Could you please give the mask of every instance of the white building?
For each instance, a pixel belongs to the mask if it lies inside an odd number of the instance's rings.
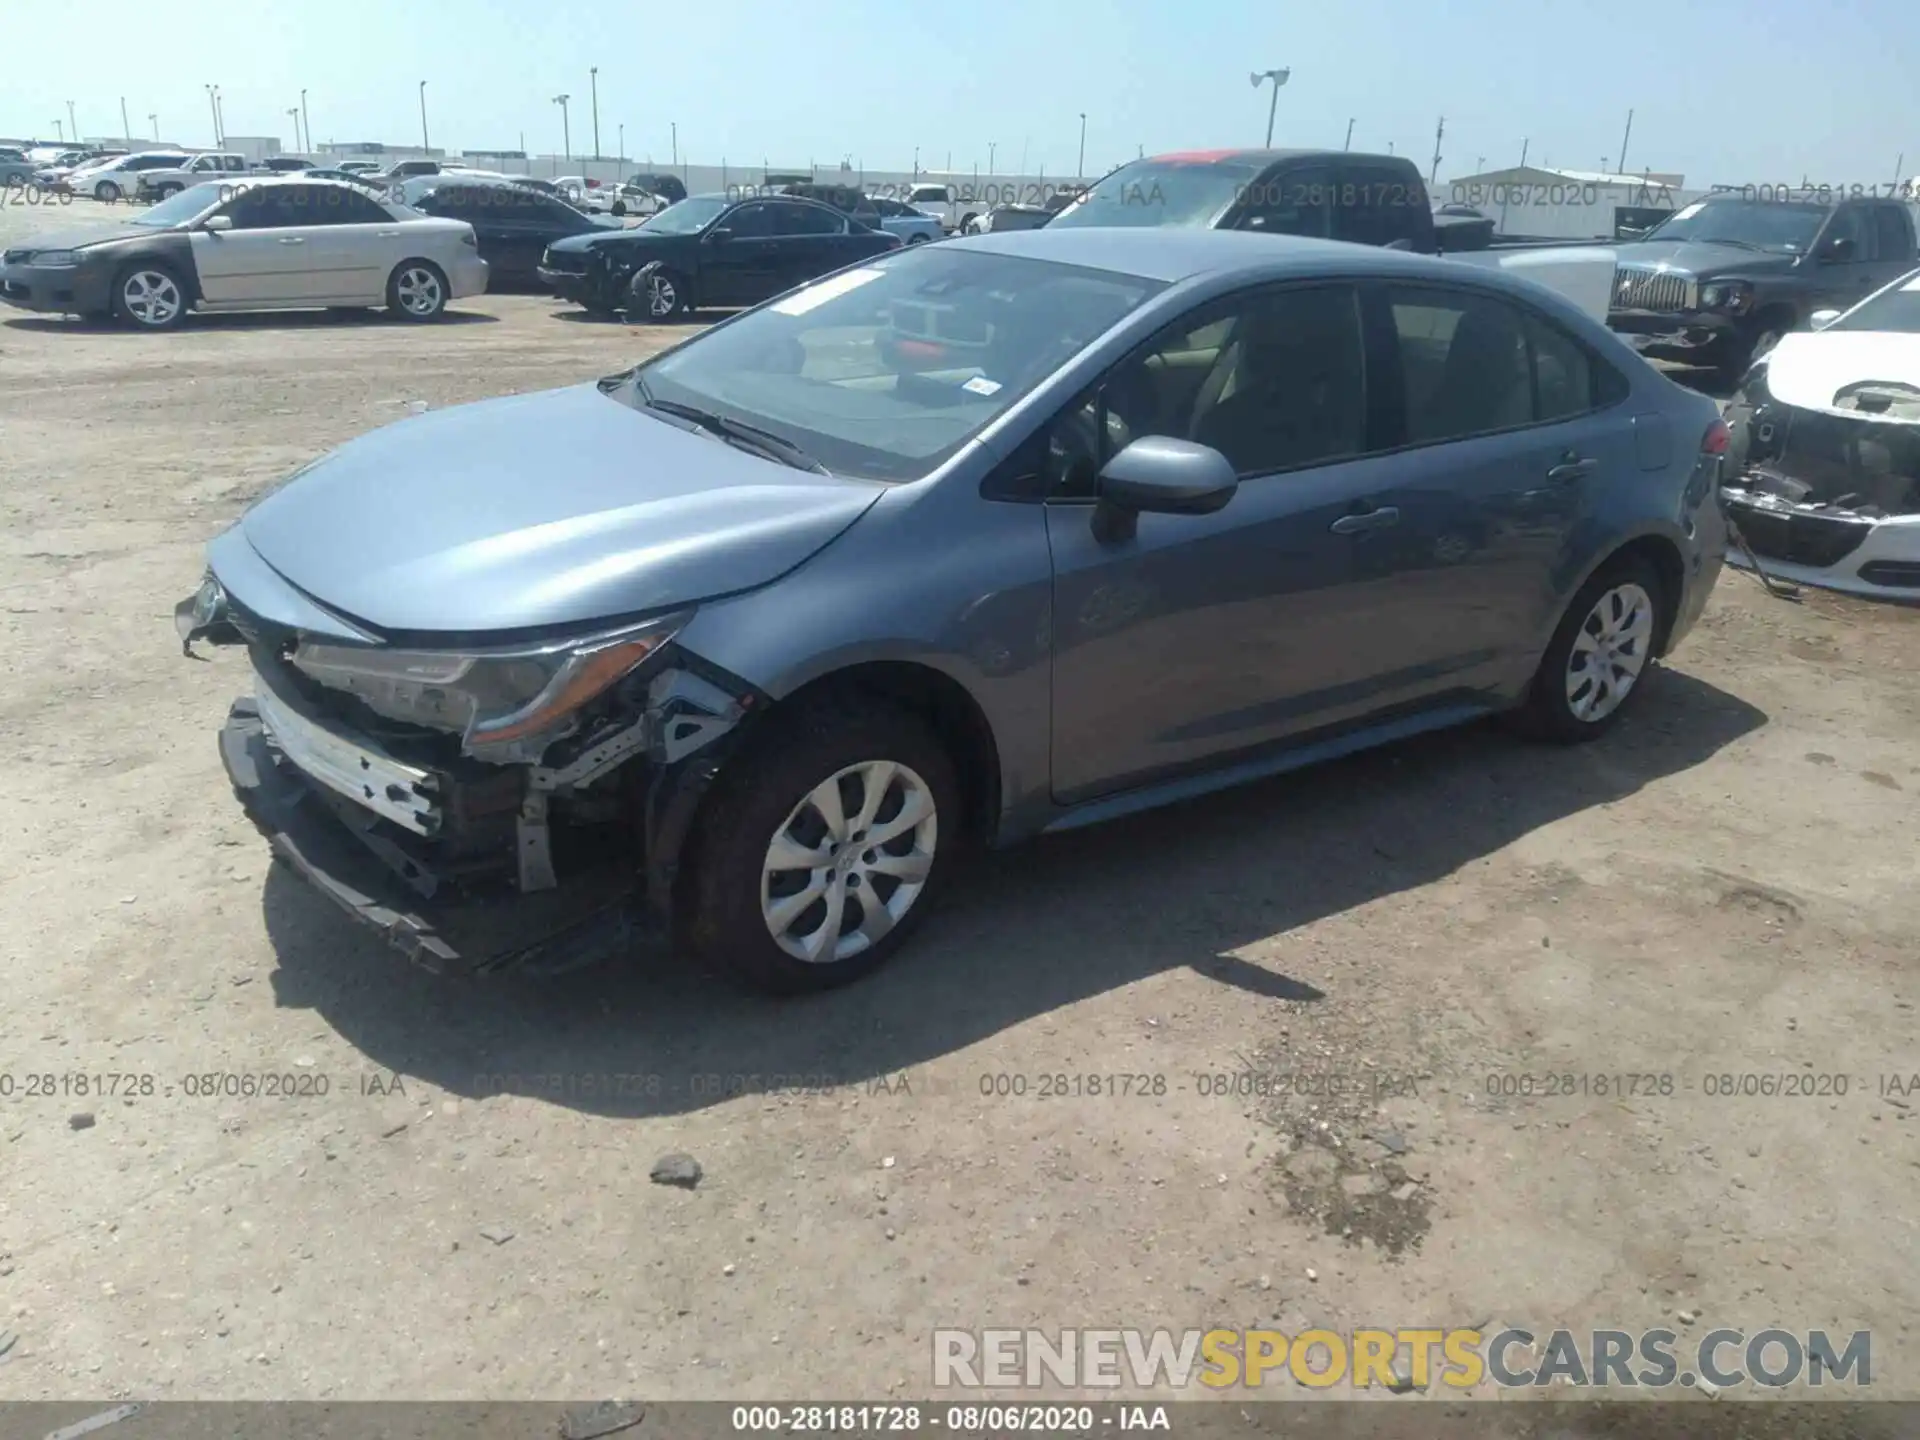
[[[1434,203],[1469,206],[1494,219],[1496,233],[1513,238],[1565,239],[1614,238],[1623,223],[1639,228],[1697,198],[1703,192],[1686,190],[1682,173],[1645,171],[1637,174],[1612,174],[1532,166],[1517,166],[1454,179],[1435,186]]]

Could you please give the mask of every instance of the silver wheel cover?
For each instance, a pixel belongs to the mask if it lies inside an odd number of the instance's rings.
[[[121,298],[127,312],[140,324],[152,326],[164,325],[174,319],[182,308],[183,298],[175,281],[163,272],[152,270],[137,270],[126,277],[122,285]]]
[[[1654,623],[1653,600],[1639,583],[1626,582],[1608,589],[1599,597],[1579,627],[1567,663],[1565,691],[1569,709],[1577,720],[1597,724],[1618,709],[1639,679],[1648,660]]]
[[[409,267],[401,273],[396,287],[401,306],[411,314],[422,315],[432,314],[441,305],[442,291],[438,277],[422,267]]]
[[[649,314],[659,319],[672,315],[677,307],[677,292],[671,280],[656,274],[648,278],[647,297]]]
[[[938,819],[932,794],[924,778],[908,766],[877,759],[846,767],[808,791],[776,831],[764,857],[761,890],[762,917],[772,938],[788,955],[807,963],[831,963],[852,958],[882,940],[903,919],[922,894],[938,847]]]

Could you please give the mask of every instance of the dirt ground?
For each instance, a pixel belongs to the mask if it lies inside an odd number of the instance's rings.
[[[1536,748],[1478,726],[991,858],[896,965],[849,991],[796,1003],[757,1000],[667,954],[558,980],[455,985],[409,969],[276,869],[227,791],[213,739],[243,665],[182,658],[169,613],[200,577],[202,545],[296,464],[414,408],[574,382],[617,369],[678,333],[594,322],[540,296],[485,296],[436,327],[300,316],[205,318],[170,336],[0,314],[0,957],[0,1398],[905,1397],[929,1392],[934,1326],[1610,1326],[1873,1331],[1875,1396],[1918,1396],[1920,1123],[1883,1077],[1915,1075],[1920,614],[1816,595],[1791,605],[1729,570],[1700,626],[1612,737],[1580,751]],[[1718,1097],[1712,1076],[1843,1075],[1845,1095]],[[1508,1096],[1530,1076],[1657,1076],[1637,1095]],[[305,1076],[301,1099],[197,1095],[219,1074]],[[679,1150],[705,1167],[694,1191],[648,1183],[655,1158]],[[0,212],[0,242],[91,209]],[[742,1076],[814,1077],[824,1088],[734,1095]],[[1247,1095],[1247,1074],[1308,1094]]]

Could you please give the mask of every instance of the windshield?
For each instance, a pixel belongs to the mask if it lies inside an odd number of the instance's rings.
[[[1643,235],[1643,240],[1666,240],[1702,243],[1728,243],[1784,253],[1806,253],[1830,208],[1821,204],[1735,199],[1694,202],[1675,213],[1672,217]]]
[[[1828,330],[1867,331],[1920,334],[1920,269],[1903,278],[1899,284],[1862,304],[1848,315],[1828,326]]]
[[[724,197],[694,197],[671,205],[643,222],[637,229],[655,234],[691,234],[702,230],[733,203]]]
[[[164,200],[158,202],[131,219],[129,223],[153,227],[166,227],[194,219],[246,186],[232,182],[207,181],[191,186]]]
[[[1138,277],[948,247],[918,246],[813,283],[648,362],[635,373],[655,400],[747,423],[795,445],[836,473],[885,481],[915,480],[931,472],[1012,404],[1164,286]],[[646,401],[631,385],[624,393],[636,405]]]
[[[1206,161],[1185,162],[1173,160],[1149,159],[1131,163],[1098,182],[1080,199],[1067,205],[1051,223],[1054,228],[1176,225],[1213,226],[1259,176],[1253,166]]]

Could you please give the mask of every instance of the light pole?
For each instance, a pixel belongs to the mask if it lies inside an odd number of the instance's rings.
[[[677,122],[670,122],[672,164],[676,169],[679,165],[679,159],[677,141]]]
[[[119,98],[122,115],[123,129],[123,138],[131,138],[130,122],[128,118],[124,96]]]
[[[1343,151],[1350,151],[1352,133],[1356,122],[1357,118],[1350,118],[1346,134],[1346,138],[1343,144]]]
[[[220,142],[218,109],[215,101],[216,87],[208,83],[205,87],[209,102],[210,113],[212,117],[214,130],[214,141],[216,148]]]
[[[62,122],[56,117],[53,123],[56,130],[56,138],[58,142],[64,145],[66,138]]]
[[[1250,84],[1257,89],[1264,81],[1272,81],[1273,93],[1271,98],[1266,141],[1267,148],[1271,148],[1279,88],[1288,82],[1290,75],[1290,68],[1282,68],[1250,74]]]
[[[299,134],[300,130],[299,111],[297,106],[288,108],[287,113],[294,128],[295,154],[300,152],[300,143]]]
[[[423,152],[430,151],[430,147],[425,96],[426,82],[423,78],[418,84],[422,126]]]
[[[920,172],[919,161],[919,146],[916,145],[914,149],[912,176],[917,179]]]
[[[570,139],[570,130],[567,106],[571,96],[565,93],[553,97],[553,102],[562,109],[563,121],[563,152],[566,159],[570,162],[571,158]]]
[[[153,128],[155,142],[159,141],[160,137],[160,133],[158,122],[157,112],[149,112],[148,118]]]
[[[219,137],[219,143],[223,144],[227,141],[224,126],[224,110],[223,97],[217,84],[214,89],[215,118]]]
[[[625,153],[624,148],[624,123],[618,125],[617,179],[624,180],[623,171]]]
[[[1087,117],[1085,112],[1080,112],[1080,134],[1079,155],[1076,173],[1076,180],[1084,178],[1084,158],[1086,134]]]
[[[590,67],[591,102],[594,149],[594,157],[597,161],[601,155],[598,125],[597,96],[597,67]]]
[[[990,178],[994,173],[994,168],[996,148],[996,142],[990,142],[989,147],[989,156],[988,173]]]
[[[303,87],[300,92],[300,104],[302,127],[304,131],[307,150],[302,153],[312,154],[312,140],[310,120],[308,113],[307,96],[307,90]]]
[[[73,100],[68,100],[66,104],[69,112],[69,129],[73,138],[77,143],[78,137],[78,129],[75,117],[74,104]]]

